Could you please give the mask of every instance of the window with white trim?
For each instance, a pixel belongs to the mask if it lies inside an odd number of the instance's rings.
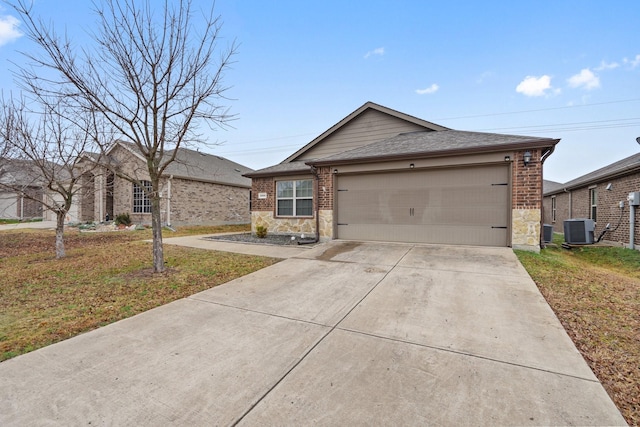
[[[289,216],[293,217],[308,216],[313,216],[313,181],[309,179],[301,180],[279,181],[276,184],[276,216]]]
[[[591,188],[590,190],[589,188],[590,200],[590,218],[595,221],[597,220],[597,195],[596,188]]]
[[[556,196],[552,196],[551,199],[551,208],[552,222],[556,222],[556,206],[557,208],[556,201]]]
[[[152,185],[150,181],[143,181],[139,182],[145,187],[140,187],[140,186],[133,182],[133,213],[151,213],[151,201],[149,195],[152,190]]]

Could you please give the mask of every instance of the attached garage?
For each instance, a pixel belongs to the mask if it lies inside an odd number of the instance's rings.
[[[454,130],[369,102],[350,114],[280,163],[245,175],[252,178],[252,231],[265,226],[269,233],[298,235],[314,233],[317,240],[333,239],[506,247],[538,251],[540,244],[543,163],[560,140],[548,138]],[[313,190],[302,197],[281,194],[278,189],[281,181],[313,182]],[[284,199],[289,204],[300,205],[308,209],[282,210],[278,208]],[[313,212],[309,212],[309,199],[313,200]]]
[[[335,207],[337,211],[337,238],[352,240],[366,240],[495,246],[509,246],[510,202],[510,170],[507,164],[498,165],[420,170],[416,169],[394,172],[337,176],[337,202]]]

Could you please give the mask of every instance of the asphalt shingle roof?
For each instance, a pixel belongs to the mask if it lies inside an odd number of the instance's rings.
[[[257,171],[245,174],[250,177],[255,176],[275,174],[284,174],[282,175],[301,173],[310,173],[311,167],[303,161],[296,161],[292,162],[288,162],[282,163],[276,165],[261,169]]]
[[[564,188],[564,184],[557,182],[549,180],[543,180],[543,193],[551,192],[557,190],[562,189]]]
[[[561,187],[548,190],[544,188],[544,195],[555,193],[562,189],[569,189],[576,188],[595,183],[610,177],[624,173],[635,171],[640,171],[640,153],[638,153],[591,172],[574,179],[563,184],[561,184]]]
[[[165,170],[164,175],[172,175],[182,178],[250,188],[251,186],[251,180],[243,175],[253,171],[252,169],[222,157],[216,155],[200,152],[185,148],[179,148],[175,159]],[[124,141],[116,142],[135,153],[139,153],[135,144]],[[169,151],[164,155],[168,158],[174,151]]]
[[[443,130],[441,131],[424,131],[405,133],[361,147],[319,159],[316,161],[322,163],[334,161],[361,160],[407,155],[430,154],[444,152],[487,149],[520,144],[542,143],[548,141],[552,146],[558,141],[547,138],[464,131],[450,130]]]
[[[169,165],[165,171],[165,175],[171,175],[204,181],[208,181],[236,186],[251,187],[251,180],[243,175],[254,170],[222,157],[210,154],[195,151],[183,148],[180,148],[174,162]]]

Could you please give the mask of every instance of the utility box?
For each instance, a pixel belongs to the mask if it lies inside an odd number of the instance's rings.
[[[633,206],[640,206],[640,192],[631,192],[630,194],[629,192],[628,198],[629,204]]]
[[[552,242],[553,236],[553,225],[549,224],[543,224],[543,243],[548,243]]]
[[[564,228],[564,232],[565,242],[571,244],[594,244],[594,232],[595,224],[592,219],[579,219],[573,219],[565,220],[563,224]]]

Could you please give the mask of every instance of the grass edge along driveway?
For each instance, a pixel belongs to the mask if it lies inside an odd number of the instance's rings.
[[[619,247],[587,246],[567,250],[560,247],[562,235],[555,235],[554,244],[538,253],[522,251],[515,251],[522,264],[533,279],[571,338],[622,414],[630,425],[640,425],[640,252]]]
[[[31,230],[4,231],[0,232],[0,336],[0,361],[5,360],[156,307],[232,280],[278,262],[278,259],[165,245],[166,273],[152,274],[151,244],[142,241],[151,237],[149,230],[127,232],[85,233],[72,229],[65,232],[67,255],[64,259],[56,260],[54,250],[54,235],[53,231]],[[247,226],[227,226],[223,227],[188,227],[165,237],[189,234],[206,234],[229,231],[246,231]]]

